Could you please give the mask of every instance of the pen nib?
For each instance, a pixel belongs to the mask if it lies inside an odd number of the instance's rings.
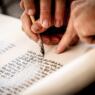
[[[45,51],[44,50],[43,44],[41,47],[41,52],[44,58]]]

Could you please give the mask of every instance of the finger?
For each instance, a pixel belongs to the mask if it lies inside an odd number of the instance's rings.
[[[55,37],[51,37],[51,45],[55,45],[58,44],[60,40],[58,39],[60,38]]]
[[[49,45],[51,44],[50,39],[51,38],[46,35],[42,35],[42,40],[44,44]]]
[[[58,44],[58,43],[60,39],[56,36],[43,35],[42,36],[43,43],[47,44],[48,45],[54,45]]]
[[[64,23],[65,9],[65,0],[55,0],[55,26],[57,27],[61,27]]]
[[[60,38],[56,35],[53,36],[53,34],[50,39],[51,40],[51,44],[54,45],[58,44],[60,40]]]
[[[20,2],[20,6],[23,10],[24,8],[24,4],[23,0],[21,0]]]
[[[35,11],[35,7],[34,0],[23,0],[26,13],[28,13],[28,15],[34,15],[36,10]]]
[[[51,25],[51,0],[40,0],[40,21],[43,27],[46,28],[50,27]]]
[[[31,26],[32,24],[30,19],[28,15],[26,14],[24,13],[26,12],[24,12],[21,17],[22,25],[24,30],[27,35],[35,41],[38,41],[38,36],[34,33],[31,31]]]
[[[45,28],[43,28],[42,25],[41,25],[39,20],[35,21],[35,22],[31,27],[31,29],[33,32],[38,34],[43,32],[47,29]]]
[[[60,38],[59,37],[54,35],[55,36],[48,36],[50,39],[50,43],[48,44],[54,45],[58,44],[60,40]]]
[[[73,40],[74,38],[75,40],[76,35],[73,25],[72,20],[70,18],[69,23],[67,29],[60,42],[58,45],[56,52],[58,53],[62,53],[64,51],[69,48],[70,45]]]

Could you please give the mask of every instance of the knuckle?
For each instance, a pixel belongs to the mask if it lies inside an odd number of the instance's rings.
[[[81,34],[84,38],[85,37],[87,36],[89,32],[87,34],[87,31],[82,31]]]
[[[76,1],[73,1],[71,4],[71,10],[74,10],[77,4]]]
[[[49,17],[50,16],[50,12],[48,10],[42,9],[41,12],[40,16],[41,15],[43,17]]]
[[[73,1],[75,2],[72,2],[71,7],[71,14],[73,17],[77,17],[80,13],[81,9],[80,11],[81,7],[81,5],[79,8],[77,1]]]
[[[49,14],[50,13],[48,9],[41,9],[41,14]]]
[[[78,17],[81,13],[83,13],[86,8],[87,4],[85,1],[86,0],[75,0],[77,1],[73,1],[71,5],[71,13],[74,17]]]
[[[85,0],[76,0],[72,2],[71,7],[73,9],[77,6],[81,5],[85,3]]]

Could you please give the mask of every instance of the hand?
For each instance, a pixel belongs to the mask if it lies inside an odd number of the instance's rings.
[[[22,16],[21,16],[22,26],[24,31],[25,31],[25,32],[30,38],[32,38],[33,40],[37,42],[39,38],[38,34],[35,33],[34,32],[32,32],[31,27],[33,23],[32,23],[30,16],[26,14],[26,12],[23,12]],[[48,35],[49,34],[43,33],[42,38],[43,41],[45,44],[57,44],[60,40],[63,34],[62,33],[60,33],[59,34],[57,33],[58,34]],[[36,23],[36,22],[35,23]],[[37,23],[38,24],[38,23]],[[38,26],[39,26],[39,25]]]
[[[67,29],[67,30],[64,35],[59,44],[57,48],[57,53],[60,53],[67,49],[73,41],[77,42],[78,37],[79,37],[81,41],[88,43],[93,43],[91,44],[95,43],[95,0],[76,0],[75,2],[74,0],[71,6],[71,13],[68,26]]]
[[[64,22],[64,18],[65,6],[65,0],[55,0],[55,10],[52,11],[55,11],[54,18],[51,14],[51,10],[52,12],[51,7],[52,9],[51,4],[52,5],[51,2],[52,4],[51,0],[40,0],[40,16],[39,20],[36,21],[35,24],[32,25],[31,30],[35,33],[41,33],[48,29],[50,27],[56,25],[54,26],[59,27],[63,26]],[[46,44],[58,44],[62,36],[58,36],[61,34],[57,35],[51,35],[53,36],[47,35],[43,35],[43,36],[42,39],[43,37],[43,42]]]
[[[38,35],[32,32],[31,28],[32,24],[32,22],[30,16],[26,14],[25,10],[21,16],[22,26],[22,27],[25,33],[31,38],[35,41],[38,41]]]
[[[54,25],[57,27],[60,27],[64,25],[64,20],[65,12],[64,14],[65,10],[65,0],[55,0],[55,10],[52,11],[55,11],[54,17],[52,17],[51,12],[51,7],[52,9],[51,5],[51,1],[53,0],[40,0],[40,18],[35,22],[36,23],[32,25],[30,22],[31,22],[31,17],[28,17],[32,15],[30,15],[28,10],[30,10],[32,8],[34,11],[35,7],[34,7],[30,7],[33,5],[34,6],[34,4],[33,2],[32,5],[31,6],[31,2],[32,2],[34,1],[32,0],[22,0],[20,5],[28,11],[25,11],[27,14],[24,13],[21,17],[23,27],[25,31],[25,33],[26,31],[29,37],[30,35],[35,41],[38,41],[34,39],[38,38],[39,37],[36,37],[35,36],[37,36],[37,32],[38,33],[44,32],[46,30],[50,27]],[[44,35],[43,38],[43,42],[47,44],[56,44],[60,41],[61,37],[60,39],[61,36],[56,35],[52,36]],[[29,24],[24,24],[27,22]],[[36,35],[34,36],[34,33]],[[33,33],[31,33],[32,31]],[[35,38],[34,38],[32,37],[35,37]],[[30,27],[31,26],[33,27]],[[28,28],[25,28],[26,27]],[[28,29],[29,28],[31,29]]]
[[[37,42],[39,38],[38,34],[34,33],[31,29],[32,24],[33,24],[29,15],[26,14],[26,12],[23,12],[22,17],[21,15],[22,27],[23,29],[27,35],[35,41]],[[63,34],[64,33],[52,33],[52,35],[51,35],[46,32],[44,34],[43,32],[42,39],[44,43],[49,45],[52,44],[57,44],[60,40]],[[36,23],[36,22],[35,21],[35,23]],[[38,24],[38,23],[37,22],[37,24]],[[53,31],[54,31],[54,30],[53,29]],[[52,32],[52,31],[51,30],[51,32]]]

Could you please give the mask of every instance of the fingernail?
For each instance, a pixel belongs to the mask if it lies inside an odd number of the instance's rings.
[[[55,23],[56,28],[57,27],[61,27],[63,25],[63,21],[59,20],[58,19]]]
[[[60,53],[59,47],[58,49],[57,47],[55,52],[58,54]]]
[[[44,37],[45,42],[48,43],[49,43],[49,39],[46,37]]]
[[[48,20],[43,20],[42,25],[44,28],[48,28],[49,27],[49,23]]]
[[[34,33],[38,33],[39,31],[39,27],[36,26],[38,25],[32,25],[31,29]]]
[[[60,40],[57,38],[53,38],[53,41],[58,42]]]
[[[58,54],[62,52],[61,48],[59,46],[57,47],[55,52]]]
[[[52,38],[51,40],[52,44],[56,44],[54,45],[58,44],[59,40],[58,38]]]
[[[35,11],[36,10],[30,9],[28,11],[28,15],[34,15]]]

